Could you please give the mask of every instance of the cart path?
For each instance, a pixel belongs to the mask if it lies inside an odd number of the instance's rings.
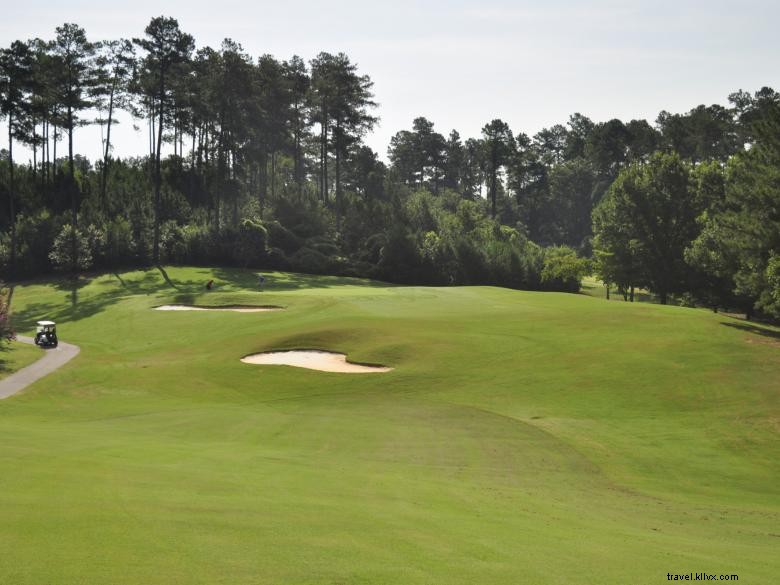
[[[37,361],[0,381],[0,400],[7,398],[21,391],[34,382],[63,366],[77,355],[80,350],[78,346],[63,342],[59,342],[58,347],[45,350],[41,350],[44,355]],[[17,336],[17,341],[34,345],[34,338],[23,336]]]

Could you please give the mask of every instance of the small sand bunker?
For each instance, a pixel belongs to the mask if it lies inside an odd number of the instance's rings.
[[[277,311],[283,310],[282,307],[266,306],[262,307],[258,306],[243,306],[239,305],[225,306],[217,306],[211,307],[187,305],[164,305],[155,307],[156,310],[167,311],[229,311],[247,313]]]
[[[345,354],[313,350],[292,350],[286,351],[266,352],[252,355],[242,358],[241,362],[260,365],[286,365],[328,372],[345,373],[379,373],[392,371],[390,367],[364,365],[347,362]]]

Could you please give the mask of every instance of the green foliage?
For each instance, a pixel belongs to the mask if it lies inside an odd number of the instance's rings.
[[[19,217],[17,223],[17,240],[19,268],[21,268],[21,274],[29,276],[36,275],[50,271],[52,265],[49,256],[54,239],[61,229],[61,223],[49,211],[44,209],[32,215],[24,214]]]
[[[162,16],[150,20],[142,38],[90,42],[84,29],[69,22],[57,28],[54,40],[16,41],[0,51],[0,111],[10,130],[8,149],[0,159],[0,254],[4,270],[19,278],[48,272],[52,267],[51,250],[62,268],[64,248],[54,242],[64,223],[74,224],[86,239],[93,267],[108,268],[164,262],[286,268],[320,273],[326,271],[432,284],[492,284],[514,287],[571,289],[573,281],[543,276],[547,247],[568,246],[584,257],[591,254],[600,277],[623,290],[644,285],[663,297],[687,293],[692,303],[754,305],[764,312],[775,312],[768,261],[778,246],[761,233],[761,253],[750,254],[734,232],[735,209],[743,205],[737,190],[773,190],[772,115],[780,100],[772,88],[729,95],[730,107],[700,105],[681,115],[661,112],[654,127],[645,120],[595,122],[578,113],[529,137],[497,118],[484,125],[480,136],[463,139],[456,129],[441,135],[430,118],[419,116],[390,140],[388,165],[363,141],[376,122],[372,80],[345,54],[320,53],[308,63],[296,56],[284,62],[267,53],[255,59],[233,40],[194,51],[195,43],[174,18]],[[113,160],[110,132],[119,109],[129,112],[148,131],[149,151],[144,158]],[[67,162],[52,159],[77,127],[91,123],[83,112],[96,109],[106,132],[101,160],[94,166],[68,143]],[[30,166],[12,162],[15,143],[34,148],[38,158]],[[763,218],[760,205],[748,204],[746,215]],[[163,161],[162,152],[171,146],[174,153]],[[756,148],[742,153],[745,142]]]
[[[590,262],[585,258],[580,258],[573,249],[565,246],[559,246],[545,249],[544,265],[541,275],[542,282],[548,285],[555,285],[571,292],[578,292],[583,278],[591,272]]]
[[[76,271],[89,269],[93,263],[93,251],[92,246],[95,241],[94,234],[87,234],[69,224],[65,224],[55,239],[49,257],[54,268],[61,271]]]
[[[777,137],[780,130],[780,105],[767,107],[765,119],[755,127],[756,144],[750,150],[733,158],[729,163],[725,177],[725,198],[701,218],[702,233],[691,245],[688,251],[689,261],[710,278],[729,283],[728,290],[749,312],[755,309],[780,318],[780,305],[777,298],[777,257],[780,253],[780,216],[777,211],[780,206],[780,142]]]
[[[268,233],[268,243],[272,246],[276,247],[286,254],[290,254],[295,252],[302,247],[302,239],[290,230],[277,221],[273,221],[265,223]]]
[[[645,163],[634,163],[621,172],[594,213],[594,247],[597,251],[597,270],[605,283],[615,283],[622,286],[643,286],[658,294],[663,304],[670,294],[688,290],[689,269],[684,258],[685,249],[698,234],[696,218],[703,210],[697,201],[696,192],[691,179],[691,168],[678,155],[656,153]]]
[[[0,347],[8,341],[14,334],[14,333],[10,318],[8,301],[7,290],[4,283],[0,282]]]
[[[237,263],[244,263],[245,266],[260,266],[262,262],[266,259],[268,251],[268,232],[262,223],[250,219],[246,219],[241,222],[239,230],[235,251],[236,256],[235,259]]]

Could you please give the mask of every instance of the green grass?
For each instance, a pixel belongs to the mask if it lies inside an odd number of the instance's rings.
[[[8,343],[0,345],[0,380],[31,364],[42,357],[42,350],[36,346],[22,343],[17,341],[12,341]]]
[[[590,276],[583,278],[581,285],[581,294],[590,296],[601,299],[606,299],[606,288],[601,280],[594,276]],[[634,302],[659,303],[659,299],[647,290],[640,288],[636,288],[634,294]],[[609,300],[625,302],[622,294],[613,286],[610,291],[610,296]],[[672,296],[668,304],[677,304]]]
[[[738,573],[741,583],[774,584],[780,571],[780,414],[780,332],[705,311],[638,303],[609,303],[583,295],[522,292],[486,287],[399,287],[352,279],[271,273],[265,292],[255,290],[253,272],[172,268],[97,277],[77,284],[43,282],[16,286],[13,304],[18,332],[31,332],[37,318],[55,319],[61,339],[81,345],[82,353],[62,369],[0,405],[0,583],[25,584],[588,584],[664,583],[668,572]],[[239,357],[258,351],[300,347],[342,351],[354,361],[394,366],[391,373],[354,376],[239,363]],[[268,313],[165,313],[150,308],[171,303],[281,305],[287,311]],[[207,293],[202,286],[213,276],[217,289]]]

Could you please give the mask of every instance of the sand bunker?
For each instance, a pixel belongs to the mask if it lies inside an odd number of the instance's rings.
[[[328,372],[345,373],[379,373],[391,371],[389,367],[363,365],[347,362],[345,354],[313,350],[292,350],[288,351],[265,352],[244,357],[240,360],[245,363],[263,365],[286,365]]]
[[[229,311],[245,313],[261,312],[278,311],[283,310],[282,307],[264,306],[266,307],[250,306],[242,306],[238,305],[230,306],[216,306],[212,307],[185,305],[164,305],[162,306],[155,307],[156,310],[167,311]]]

